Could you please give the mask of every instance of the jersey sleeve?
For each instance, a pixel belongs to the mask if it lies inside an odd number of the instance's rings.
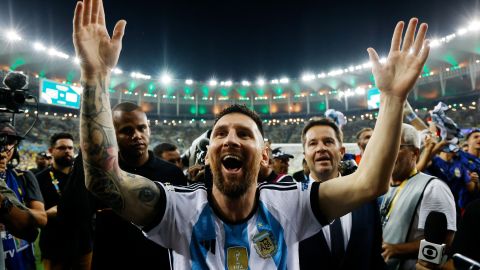
[[[318,202],[318,191],[320,187],[319,183],[310,184],[306,182],[299,182],[295,183],[263,184],[260,188],[262,201],[266,204],[268,209],[278,217],[279,221],[288,231],[294,233],[288,236],[287,241],[292,241],[292,243],[303,240],[316,233],[324,226],[328,224],[326,219],[320,210]]]
[[[419,212],[418,229],[423,230],[425,225],[426,219],[428,215],[431,211],[435,211],[440,212],[445,214],[447,221],[447,229],[452,231],[456,231],[456,215],[455,202],[452,193],[449,188],[445,183],[438,179],[434,179],[426,186],[420,205]]]
[[[191,236],[191,226],[188,224],[194,224],[195,220],[195,215],[199,213],[199,209],[203,208],[207,202],[206,188],[202,185],[194,187],[176,187],[158,182],[155,182],[161,191],[161,198],[158,207],[158,214],[151,226],[145,227],[143,229],[149,239],[166,248],[170,248],[176,250],[180,248],[179,244],[184,242]]]

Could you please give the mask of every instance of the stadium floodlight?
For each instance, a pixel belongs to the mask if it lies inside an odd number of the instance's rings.
[[[133,72],[129,75],[133,78],[147,80],[151,79],[151,76],[150,75],[146,75],[139,72]]]
[[[463,34],[467,33],[468,30],[465,28],[461,28],[457,30],[457,34],[460,36],[465,35]]]
[[[362,87],[358,87],[355,89],[355,93],[358,95],[364,95],[365,93],[365,89]]]
[[[302,75],[302,80],[306,82],[311,81],[315,79],[315,75],[311,73],[306,73]]]
[[[5,33],[7,39],[12,42],[21,41],[22,39],[22,38],[16,31],[10,30]]]
[[[441,46],[441,40],[437,39],[432,39],[430,43],[430,47],[433,48]]]
[[[285,77],[282,78],[278,81],[282,84],[286,84],[289,83],[289,78]]]
[[[368,68],[372,67],[372,63],[369,61],[367,62],[366,62],[363,64],[362,65],[363,68]]]
[[[228,87],[232,86],[233,84],[234,83],[230,80],[226,81],[224,85]]]
[[[278,84],[279,82],[279,80],[278,79],[275,79],[271,80],[271,83],[274,84]]]
[[[211,86],[215,86],[219,83],[214,79],[212,79],[209,81],[209,85]]]
[[[193,80],[191,79],[186,79],[185,82],[185,84],[190,85],[194,84],[193,83]]]
[[[319,78],[325,78],[326,76],[326,74],[322,72],[323,73],[317,74],[318,79]]]
[[[249,81],[245,80],[244,80],[240,83],[244,86],[250,86],[251,84]]]
[[[344,92],[343,91],[339,91],[338,94],[338,95],[340,98],[344,96]]]
[[[45,45],[44,45],[40,42],[34,42],[33,47],[36,51],[46,51],[47,49]]]
[[[161,76],[161,78],[160,79],[163,84],[168,85],[173,81],[172,77],[168,72],[164,72]]]
[[[332,77],[343,74],[345,72],[341,69],[337,69],[339,70],[333,70],[327,73],[327,76],[331,76]]]
[[[354,66],[349,66],[348,70],[351,72],[353,72],[355,70]]]
[[[74,57],[73,62],[76,64],[80,64],[81,61],[80,58],[76,57]]]
[[[385,57],[383,57],[378,61],[383,64],[387,62],[387,58]]]
[[[119,75],[117,74],[121,74],[124,72],[122,70],[118,68],[116,68],[112,69],[112,71],[113,73]]]
[[[264,86],[265,84],[265,79],[261,78],[258,78],[257,81],[257,85],[260,86]]]
[[[55,56],[57,52],[58,51],[54,48],[52,47],[48,49],[48,54],[51,56]]]
[[[468,27],[468,30],[472,31],[476,31],[480,30],[480,21],[478,21],[474,20],[476,21],[471,22]]]

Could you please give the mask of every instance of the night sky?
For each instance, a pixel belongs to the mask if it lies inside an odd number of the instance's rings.
[[[472,20],[479,12],[480,5],[479,0],[461,0],[423,1],[419,0],[387,1],[293,1],[289,2],[275,1],[157,1],[135,0],[104,0],[108,26],[110,33],[117,19],[127,19],[127,24],[123,49],[118,66],[126,71],[138,71],[155,76],[166,68],[178,79],[190,77],[196,80],[207,80],[213,76],[221,80],[231,79],[238,81],[245,79],[255,80],[260,74],[268,79],[281,76],[298,77],[303,71],[326,72],[332,69],[365,62],[367,58],[366,48],[372,46],[382,55],[386,55],[395,22],[399,20],[407,20],[412,16],[418,16],[420,20],[429,23],[429,37],[440,37],[452,33]],[[34,41],[38,40],[49,46],[53,45],[73,56],[73,46],[71,42],[71,21],[76,0],[0,0],[0,26],[4,28],[12,26],[20,32],[24,39]]]

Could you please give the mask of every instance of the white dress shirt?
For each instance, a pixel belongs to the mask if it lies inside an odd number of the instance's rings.
[[[344,246],[345,250],[346,250],[350,236],[352,224],[352,216],[351,212],[339,218],[341,219],[339,220],[341,221],[344,241]],[[324,235],[325,239],[330,250],[331,250],[331,243],[330,230],[329,225],[322,227],[322,231]],[[309,179],[309,184],[311,184],[315,181],[310,174]]]

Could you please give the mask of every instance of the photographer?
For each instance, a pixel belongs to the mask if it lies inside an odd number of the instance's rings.
[[[31,172],[25,171],[25,172],[14,169],[9,163],[18,155],[16,147],[22,138],[17,132],[13,126],[8,123],[0,123],[0,180],[0,221],[3,225],[1,229],[3,251],[0,254],[4,255],[5,268],[8,269],[35,269],[35,260],[33,252],[33,242],[38,234],[37,227],[45,225],[47,221],[42,198],[37,181]]]

